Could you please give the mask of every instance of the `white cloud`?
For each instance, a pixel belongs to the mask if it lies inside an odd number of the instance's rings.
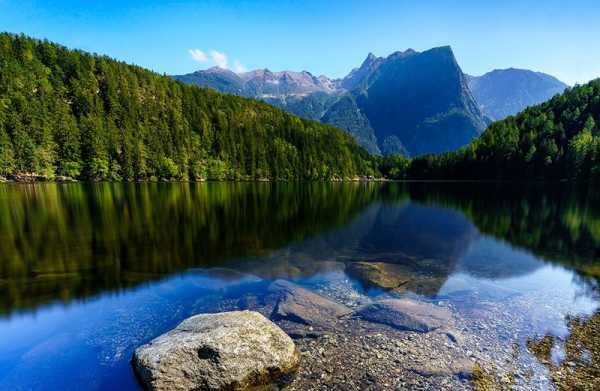
[[[194,60],[198,62],[206,62],[208,59],[205,53],[199,49],[189,49],[188,51],[192,58]]]
[[[215,50],[210,50],[210,55],[215,65],[221,68],[226,69],[228,68],[228,64],[227,55],[224,53],[219,52]]]
[[[225,53],[215,50],[211,50],[207,53],[199,49],[189,49],[188,52],[193,60],[199,62],[213,62],[216,66],[227,70],[229,66],[228,61],[228,57]],[[248,71],[238,59],[236,59],[233,64],[233,71],[237,73],[242,73]]]
[[[238,73],[242,73],[247,71],[247,69],[241,64],[239,60],[236,59],[234,62],[234,72]]]

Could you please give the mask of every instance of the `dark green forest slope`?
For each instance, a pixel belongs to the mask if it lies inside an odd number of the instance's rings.
[[[572,88],[540,105],[531,107],[519,114],[494,123],[476,140],[457,151],[438,155],[430,155],[412,160],[403,175],[413,178],[440,179],[542,179],[550,180],[563,179],[587,180],[600,178],[600,78],[587,84]]]
[[[98,180],[199,179],[325,179],[373,173],[372,159],[350,136],[333,127],[298,118],[260,102],[186,85],[136,66],[128,65],[106,57],[68,49],[53,43],[5,33],[0,35],[0,175],[5,176],[32,173],[50,178],[59,175]]]

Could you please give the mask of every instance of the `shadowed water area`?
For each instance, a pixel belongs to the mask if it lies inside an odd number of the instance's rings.
[[[129,363],[134,349],[177,325],[192,314],[250,308],[269,316],[294,337],[303,353],[303,365],[289,388],[302,389],[307,383],[332,388],[408,389],[412,387],[524,389],[568,389],[575,383],[583,389],[598,387],[599,365],[600,192],[593,188],[575,188],[569,185],[380,183],[255,184],[251,183],[115,184],[0,184],[0,389],[22,390],[53,389],[140,389]],[[453,318],[451,338],[393,328],[352,315],[370,303],[402,297],[449,310]],[[270,288],[274,280],[287,280],[348,308],[351,313],[334,325],[318,327],[275,317]],[[468,375],[447,366],[462,358],[473,364]],[[328,370],[328,352],[334,352],[344,370]],[[353,350],[364,341],[365,351]]]

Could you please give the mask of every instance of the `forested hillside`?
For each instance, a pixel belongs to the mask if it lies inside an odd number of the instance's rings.
[[[59,175],[96,180],[205,179],[325,179],[373,173],[372,159],[349,135],[333,127],[299,118],[260,102],[186,85],[136,66],[128,65],[106,57],[69,49],[50,42],[4,33],[0,37],[0,176],[6,176],[30,173],[50,178]]]
[[[543,104],[531,107],[519,114],[494,123],[477,139],[458,151],[435,156],[431,155],[412,160],[406,175],[412,178],[449,179],[572,179],[584,180],[600,178],[600,78],[587,84],[575,87]]]

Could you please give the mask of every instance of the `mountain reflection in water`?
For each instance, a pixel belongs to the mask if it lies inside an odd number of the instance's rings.
[[[235,263],[237,269],[271,278],[311,274],[335,266],[324,261],[351,263],[361,261],[378,262],[382,272],[420,273],[430,277],[429,286],[415,286],[416,293],[434,295],[475,238],[483,233],[534,253],[545,260],[574,269],[584,278],[600,276],[600,203],[595,192],[559,186],[524,188],[520,185],[428,184],[261,184],[225,183],[183,184],[73,184],[3,185],[0,190],[0,312],[9,313],[57,300],[65,302],[107,291],[118,290],[193,267],[212,267]],[[462,260],[461,271],[489,278],[504,278],[533,271],[542,264],[535,261],[498,256],[495,252]],[[359,277],[370,273],[351,267]]]
[[[251,306],[262,295],[270,281],[280,278],[325,288],[346,281],[365,297],[383,295],[410,295],[427,301],[447,300],[463,314],[480,314],[480,303],[504,299],[536,289],[536,300],[554,310],[554,314],[520,314],[523,328],[530,327],[529,345],[540,358],[547,353],[535,337],[550,332],[549,338],[564,338],[575,325],[564,320],[564,315],[589,316],[598,306],[600,270],[600,193],[590,188],[575,188],[567,185],[388,183],[185,183],[177,184],[47,184],[0,185],[0,337],[0,385],[17,385],[35,368],[42,378],[83,363],[97,368],[89,373],[97,377],[95,388],[107,387],[117,378],[125,388],[136,388],[127,360],[135,347],[193,313]],[[43,359],[55,349],[68,349],[69,355],[51,365]],[[360,305],[362,298],[343,294],[336,298],[350,306]],[[51,385],[69,389],[78,379],[61,380]],[[69,332],[69,327],[78,329],[76,339]],[[67,329],[56,326],[61,319]]]

